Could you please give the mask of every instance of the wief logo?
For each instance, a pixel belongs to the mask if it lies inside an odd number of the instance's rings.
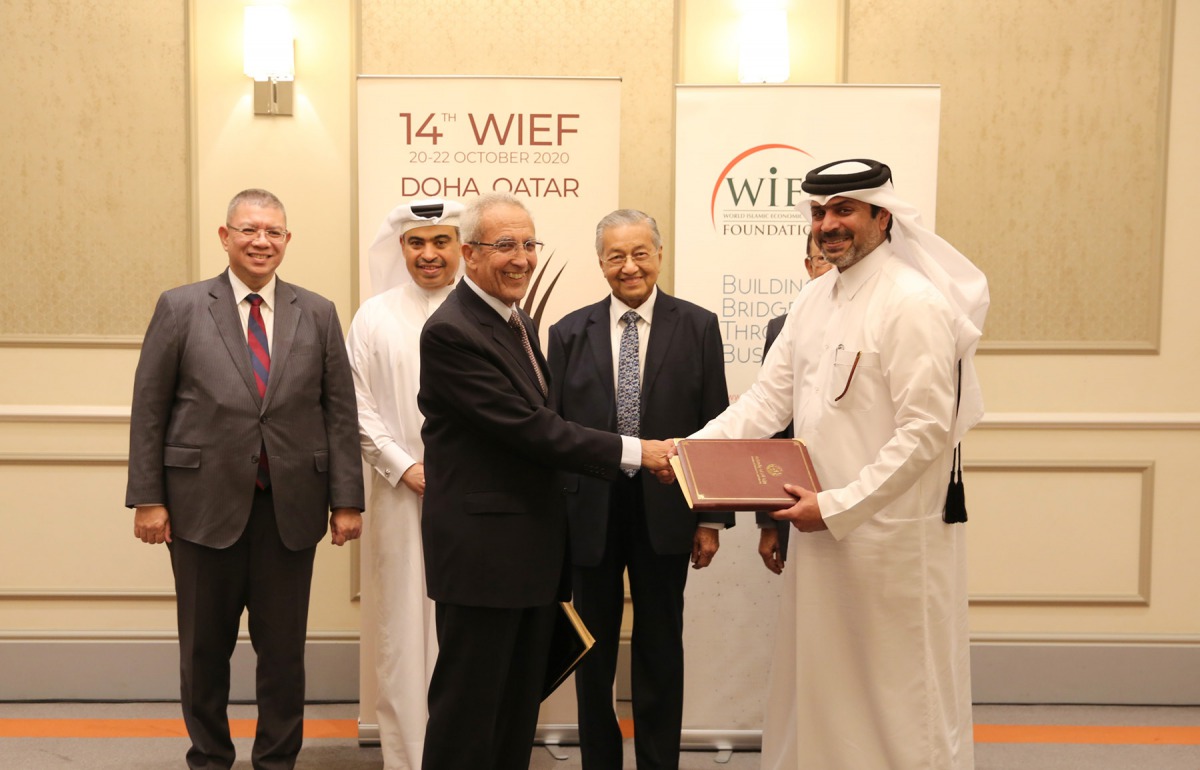
[[[793,145],[772,143],[752,147],[736,155],[719,173],[713,185],[710,202],[710,219],[715,230],[725,235],[736,236],[778,235],[783,236],[803,236],[803,221],[795,208],[804,194],[801,189],[804,174],[813,164],[813,155]]]

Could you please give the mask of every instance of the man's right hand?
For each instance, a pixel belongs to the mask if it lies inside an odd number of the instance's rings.
[[[418,462],[410,466],[401,477],[401,482],[408,488],[419,496],[423,496],[425,489],[425,479],[423,463]]]
[[[675,477],[668,458],[674,447],[674,442],[670,440],[663,441],[640,439],[642,449],[641,466],[655,473],[661,483],[668,484],[674,482]]]
[[[169,516],[166,506],[158,505],[142,506],[135,508],[134,529],[134,536],[148,544],[172,543]]]

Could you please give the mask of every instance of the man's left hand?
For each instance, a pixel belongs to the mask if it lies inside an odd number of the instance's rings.
[[[789,508],[769,513],[775,520],[790,520],[795,528],[802,532],[814,532],[828,529],[821,515],[819,507],[817,494],[802,487],[790,484],[784,484],[784,490],[797,499],[797,503]]]
[[[334,545],[341,546],[347,542],[360,537],[362,530],[362,519],[361,512],[353,508],[337,508],[332,511],[329,522],[331,534],[331,539]]]
[[[693,569],[700,569],[709,566],[719,548],[719,530],[711,527],[698,526],[694,535],[691,560]]]

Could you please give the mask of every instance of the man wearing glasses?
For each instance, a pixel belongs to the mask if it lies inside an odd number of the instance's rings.
[[[576,609],[596,639],[596,646],[575,672],[581,755],[587,770],[620,770],[623,763],[622,735],[612,703],[624,601],[624,573],[628,570],[633,606],[632,688],[635,753],[639,770],[678,768],[683,704],[683,604],[688,565],[698,569],[708,566],[718,550],[720,528],[733,525],[733,513],[692,513],[677,486],[665,487],[640,471],[607,480],[576,474],[563,474],[573,570],[573,598]],[[606,215],[595,228],[598,264],[612,291],[601,301],[568,314],[550,329],[549,360],[557,409],[565,418],[590,427],[635,436],[677,437],[692,433],[729,405],[717,315],[659,290],[656,285],[663,258],[660,232],[654,219],[639,210],[621,209]]]
[[[959,490],[956,445],[982,415],[982,401],[973,361],[989,303],[986,277],[960,253],[921,224],[917,211],[892,192],[890,168],[874,160],[839,161],[810,171],[802,184],[813,234],[827,260],[837,269],[802,290],[754,383],[738,401],[693,437],[702,438],[751,438],[771,436],[794,418],[796,436],[807,442],[823,491],[816,494],[785,484],[797,503],[772,514],[804,533],[791,537],[790,579],[784,579],[763,735],[764,768],[890,768],[894,770],[970,770],[973,766],[965,549],[965,509],[947,489]]]
[[[424,416],[425,492],[422,525],[428,591],[435,604],[439,652],[429,689],[429,712],[422,766],[427,770],[512,770],[528,767],[558,601],[570,597],[565,563],[567,534],[554,474],[562,469],[609,479],[640,466],[668,473],[667,445],[592,429],[566,421],[555,412],[551,383],[532,320],[516,306],[527,292],[540,250],[531,216],[519,199],[501,192],[472,200],[460,220],[465,276],[425,325],[420,342],[421,371],[418,404]]]
[[[134,534],[146,544],[168,543],[175,581],[181,657],[181,697],[184,720],[192,743],[186,757],[189,768],[231,768],[236,755],[227,717],[231,662],[243,610],[249,610],[249,633],[258,658],[256,685],[258,725],[252,752],[253,768],[293,768],[302,743],[306,626],[315,549],[327,530],[336,546],[359,537],[364,502],[354,389],[338,316],[331,301],[275,277],[290,240],[283,204],[270,192],[250,188],[233,197],[219,234],[230,268],[214,278],[162,293],[145,336],[134,380],[126,505],[135,509]]]

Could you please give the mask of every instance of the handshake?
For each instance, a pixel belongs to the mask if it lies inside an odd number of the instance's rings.
[[[676,478],[669,461],[676,453],[674,441],[670,439],[660,441],[641,439],[642,456],[641,457],[641,466],[655,474],[662,484],[672,484]]]

